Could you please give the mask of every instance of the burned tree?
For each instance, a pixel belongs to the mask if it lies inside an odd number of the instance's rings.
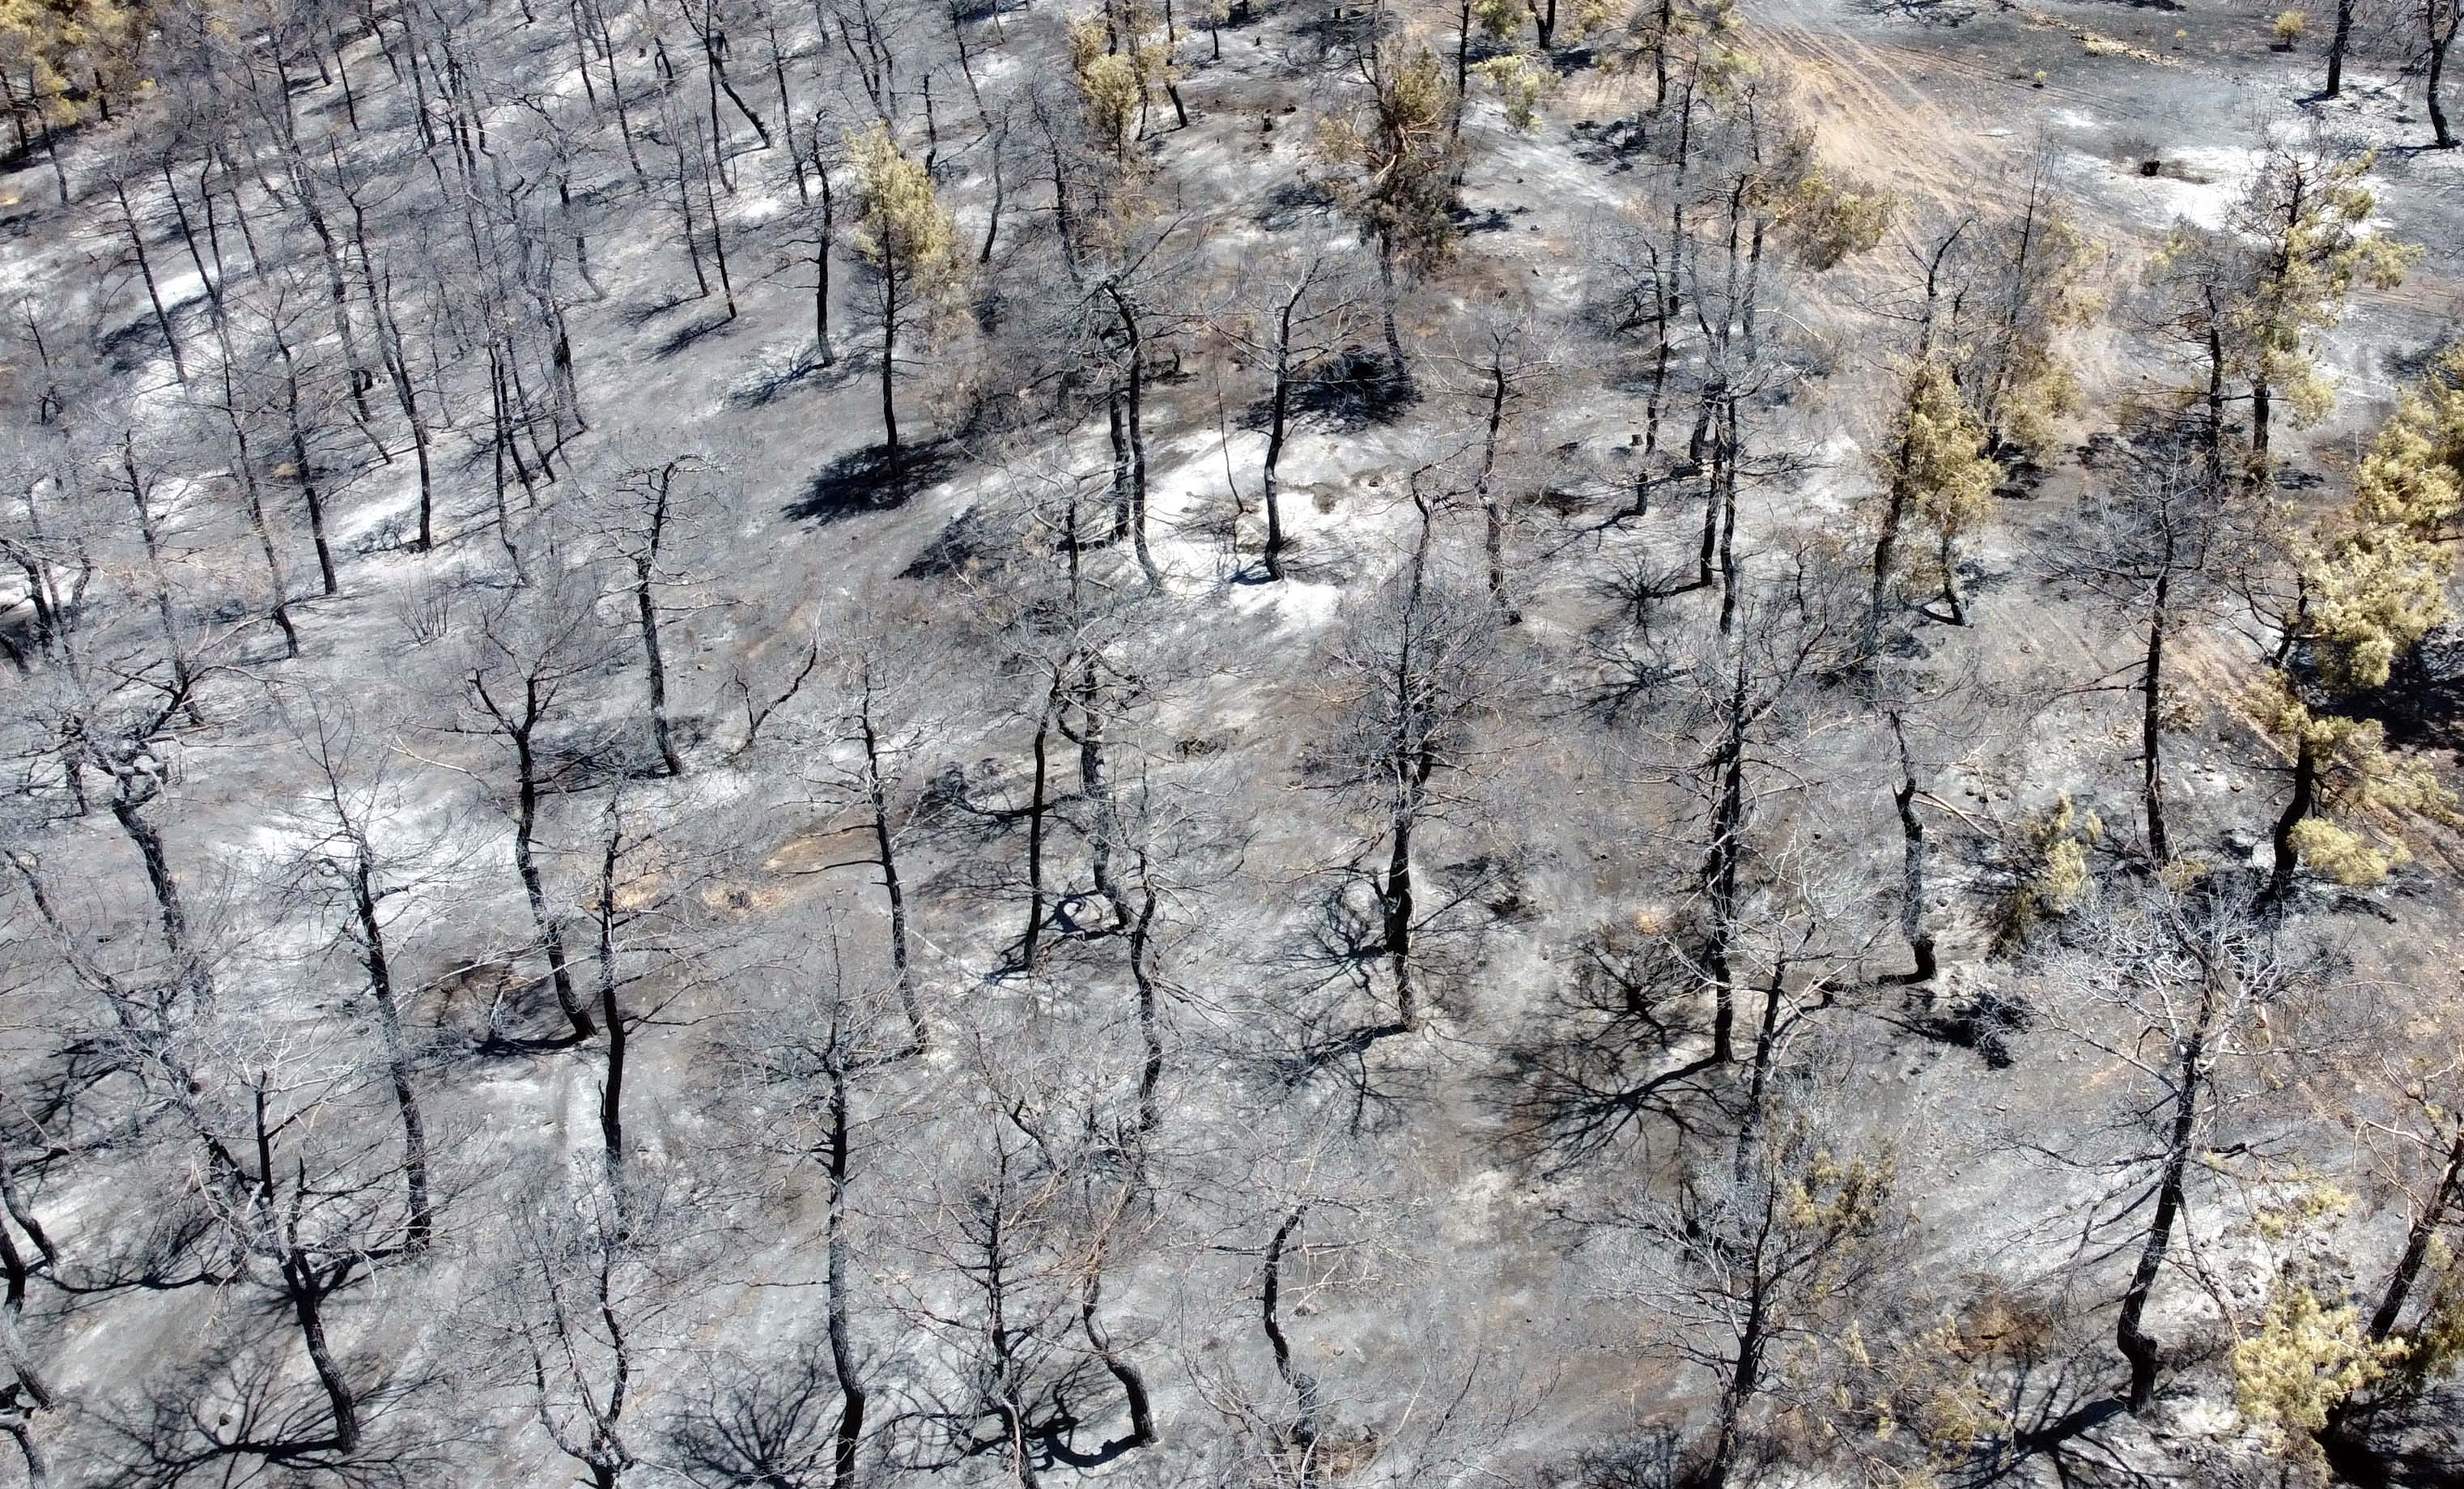
[[[586,568],[551,550],[533,560],[543,570],[536,584],[512,588],[472,619],[474,630],[461,665],[459,734],[493,744],[508,768],[498,800],[512,821],[512,856],[529,906],[536,948],[545,958],[550,985],[576,1040],[590,1038],[599,1027],[578,995],[561,926],[553,909],[539,855],[543,813],[548,799],[591,765],[598,741],[574,735],[583,691],[611,661],[611,640],[595,609],[604,588]]]

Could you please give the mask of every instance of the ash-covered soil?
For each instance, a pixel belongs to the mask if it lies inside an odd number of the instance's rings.
[[[2464,150],[2431,148],[2409,21],[2366,14],[2335,100],[2318,98],[2326,15],[2283,52],[2254,7],[1754,1],[1609,11],[1249,3],[1214,11],[746,0],[634,11],[576,3],[118,11],[73,35],[12,20],[32,69],[0,196],[7,439],[0,1107],[10,1471],[72,1484],[1682,1484],[2454,1482],[2463,1092],[2454,977],[2453,510],[2353,531],[2365,456],[2455,339],[2464,275]],[[2329,578],[2364,548],[2422,588],[2383,678],[2339,689]],[[2367,189],[2367,207],[2272,244],[2271,192],[2289,178]],[[2385,859],[2372,875],[2281,842],[2305,811]],[[2268,687],[2375,730],[2304,750]],[[2418,246],[2383,278],[2320,242]]]

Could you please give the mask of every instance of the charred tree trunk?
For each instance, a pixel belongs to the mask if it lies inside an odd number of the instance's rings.
[[[1287,543],[1281,516],[1278,467],[1287,437],[1291,384],[1291,342],[1293,318],[1310,284],[1307,278],[1279,310],[1274,356],[1274,372],[1262,481],[1266,531],[1262,564],[1269,580],[1284,579],[1281,556]]]
[[[132,796],[124,778],[115,790],[111,806],[113,816],[139,854],[156,905],[167,950],[179,984],[202,1001],[210,1002],[213,994],[212,981],[191,938],[189,919],[162,838],[143,811],[152,795]]]
[[[48,1461],[33,1435],[30,1418],[0,1418],[0,1429],[8,1432],[17,1444],[26,1472],[29,1489],[49,1489]]]
[[[675,745],[667,704],[666,675],[651,574],[653,559],[647,552],[635,558],[637,621],[645,654],[649,711],[654,743],[665,771],[671,777],[680,777],[686,770]]]
[[[2349,45],[2356,0],[2337,0],[2335,22],[2327,53],[2327,71],[2321,97],[2328,99],[2341,97],[2343,66]]]
[[[160,288],[145,247],[143,231],[135,214],[124,182],[115,178],[111,186],[135,261],[146,291],[155,320],[173,362],[176,379],[184,384],[187,379],[182,347],[161,297]],[[64,179],[61,198],[65,206],[68,198]],[[44,126],[47,140],[50,134],[48,119]]]
[[[1924,825],[1914,807],[1919,788],[1901,719],[1894,713],[1891,723],[1899,752],[1902,779],[1893,794],[1903,835],[1903,860],[1901,918],[1903,934],[1909,946],[1915,967],[1907,980],[1919,984],[1930,984],[1938,973],[1935,939],[1925,916],[1927,891],[1927,861]]]
[[[669,714],[663,644],[656,595],[657,567],[670,518],[671,492],[679,462],[672,462],[650,477],[649,502],[632,557],[637,627],[646,664],[649,713],[654,744],[666,772],[671,777],[681,777],[686,769],[676,746]]]
[[[1505,513],[1495,487],[1495,469],[1510,381],[1502,355],[1491,359],[1489,399],[1483,456],[1474,488],[1483,509],[1485,521],[1484,551],[1486,563],[1486,586],[1489,598],[1507,624],[1520,623],[1520,613],[1505,599]]]
[[[282,1279],[283,1291],[328,1407],[331,1428],[323,1441],[298,1445],[346,1453],[357,1445],[361,1433],[357,1394],[328,1344],[322,1306],[325,1298],[349,1273],[355,1263],[345,1258],[329,1277],[319,1272],[314,1256],[301,1245],[300,1225],[310,1191],[303,1166],[292,1191],[288,1212],[271,1242]],[[275,1191],[274,1127],[269,1122],[267,1084],[261,1072],[253,1084],[253,1106],[258,1171],[254,1205],[270,1229]]]
[[[1745,813],[1747,700],[1749,672],[1744,650],[1739,649],[1728,703],[1727,730],[1713,760],[1715,792],[1710,843],[1703,877],[1710,920],[1704,961],[1705,975],[1710,983],[1714,1000],[1712,1060],[1724,1065],[1732,1059],[1735,1016],[1734,979],[1730,964]]]
[[[1124,389],[1116,373],[1108,383],[1106,409],[1111,457],[1111,490],[1112,524],[1110,542],[1118,543],[1128,539],[1132,528],[1131,464],[1124,409]]]
[[[170,155],[166,152],[160,162],[160,173],[186,248],[207,295],[211,315],[218,322],[224,312],[218,275],[209,271],[199,246],[198,236],[171,167]],[[219,259],[218,247],[214,256]]]
[[[2428,33],[2425,66],[2426,107],[2432,126],[2434,146],[2443,149],[2454,147],[2457,143],[2444,106],[2442,95],[2444,70],[2464,15],[2464,0],[2422,0],[2422,16]]]
[[[256,547],[266,561],[266,580],[274,590],[274,628],[283,633],[283,656],[300,655],[300,632],[291,619],[291,583],[283,575],[283,560],[274,547],[274,526],[266,519],[264,493],[256,484],[256,460],[249,452],[249,439],[234,410],[231,419],[231,435],[239,448],[239,457],[234,462],[241,491],[247,498],[250,530],[256,533]]]
[[[1718,625],[1722,635],[1729,633],[1734,624],[1740,594],[1740,568],[1735,547],[1738,508],[1738,461],[1740,456],[1736,393],[1724,382],[1714,441],[1715,460],[1714,499],[1721,520],[1718,554],[1722,595]]]
[[[625,842],[616,801],[611,798],[607,810],[608,826],[603,848],[596,900],[599,1018],[606,1035],[606,1069],[600,1095],[599,1115],[605,1169],[612,1191],[621,1206],[625,1198],[624,1171],[626,1155],[623,1127],[623,1098],[629,1048],[629,1026],[620,1007],[615,941],[619,869]]]
[[[2170,618],[2168,611],[2175,543],[2168,523],[2164,540],[2164,548],[2152,593],[2141,684],[2142,707],[2143,800],[2151,855],[2161,866],[2171,859],[2165,811],[2161,751],[2163,732],[2162,689],[2164,649]]]
[[[170,586],[163,559],[161,538],[150,502],[150,484],[144,478],[138,463],[133,429],[124,430],[121,452],[121,468],[134,510],[153,590],[154,607],[168,656],[174,689],[183,699],[189,699],[193,685],[186,649],[180,637],[172,602]],[[192,723],[199,721],[192,698],[186,706]]]
[[[1137,855],[1142,895],[1138,912],[1132,923],[1129,944],[1131,970],[1137,991],[1139,1027],[1144,1052],[1138,1085],[1138,1131],[1141,1136],[1155,1132],[1160,1124],[1159,1091],[1165,1061],[1159,989],[1153,964],[1154,926],[1160,900],[1143,846]]]
[[[863,787],[890,918],[892,958],[903,1010],[910,1031],[913,1052],[921,1054],[929,1044],[929,1030],[920,1002],[912,963],[907,910],[890,814],[889,785],[882,765],[882,749],[873,711],[872,683],[869,672],[862,682],[856,717],[864,758]]]
[[[0,1273],[5,1273],[6,1294],[0,1300],[0,1361],[14,1374],[27,1410],[47,1411],[56,1407],[58,1399],[22,1337],[22,1311],[31,1271],[11,1238],[0,1229]]]
[[[1390,850],[1387,867],[1379,884],[1383,945],[1395,983],[1397,1023],[1406,1030],[1418,1026],[1418,989],[1412,977],[1411,944],[1415,915],[1415,898],[1411,853],[1416,819],[1418,788],[1425,783],[1429,757],[1423,751],[1418,764],[1404,763],[1410,785],[1398,799],[1390,829]]]
[[[2369,1322],[2369,1339],[2380,1344],[2393,1336],[2411,1290],[2417,1282],[2440,1223],[2464,1200],[2464,1122],[2458,1122],[2437,1183],[2409,1227],[2406,1247]]]
[[[2273,863],[2267,898],[2279,902],[2291,893],[2299,859],[2295,832],[2316,808],[2319,767],[2316,751],[2306,735],[2297,744],[2290,797],[2272,833]]]
[[[902,450],[894,405],[894,364],[897,323],[899,317],[899,293],[894,256],[885,255],[882,262],[884,313],[882,328],[879,394],[884,432],[885,465],[893,471],[901,461]]]
[[[827,1129],[823,1155],[828,1181],[825,1227],[826,1334],[833,1368],[842,1397],[840,1413],[833,1432],[832,1489],[857,1489],[858,1458],[869,1396],[852,1344],[848,1278],[849,1249],[847,1234],[847,1201],[850,1176],[850,1090],[846,1061],[834,1052],[828,1066]]]
[[[47,1229],[33,1212],[18,1185],[14,1168],[4,1152],[0,1152],[0,1206],[33,1242],[47,1265],[56,1267],[59,1261],[58,1251]]]
[[[1673,329],[1683,305],[1683,245],[1686,237],[1685,180],[1690,160],[1691,126],[1695,109],[1694,80],[1689,77],[1681,95],[1673,165],[1669,233],[1664,251],[1657,256],[1654,370],[1647,410],[1646,452],[1656,452],[1669,367],[1673,352]],[[1665,75],[1661,78],[1661,93],[1664,103]]]
[[[299,1252],[297,1233],[298,1202],[304,1198],[304,1186],[297,1194],[286,1254],[282,1261],[285,1290],[313,1368],[326,1399],[331,1424],[327,1441],[319,1445],[331,1451],[346,1453],[358,1445],[361,1430],[357,1394],[326,1340],[322,1304],[329,1283],[318,1275],[312,1259]]]
[[[2186,1174],[2193,1150],[2203,1085],[2208,1029],[2213,1013],[2214,992],[2207,991],[2191,1033],[2176,1040],[2172,1096],[2173,1113],[2152,1216],[2116,1323],[2116,1345],[2129,1365],[2128,1408],[2136,1413],[2150,1406],[2161,1364],[2157,1344],[2143,1328],[2145,1313],[2168,1249],[2173,1229],[2183,1206]]]
[[[815,119],[814,170],[821,193],[821,220],[812,260],[816,278],[814,306],[817,353],[821,367],[834,367],[837,358],[830,337],[831,261],[835,237],[835,205],[831,180],[820,142],[821,120]]]
[[[299,487],[319,568],[321,593],[329,597],[339,593],[339,583],[335,562],[327,533],[323,499],[318,485],[310,453],[297,359],[278,326],[274,335],[283,367],[285,403],[295,478]]]
[[[1049,765],[1049,739],[1058,700],[1057,680],[1040,711],[1032,744],[1032,780],[1027,814],[1027,845],[1028,912],[1021,951],[1022,968],[1031,974],[1035,969],[1046,910],[1044,878],[1044,835],[1047,806]]]
[[[993,140],[988,162],[990,190],[985,235],[976,262],[981,267],[991,263],[1001,229],[1007,190],[1005,169],[1006,156],[1007,122],[1005,116],[1001,129]]]
[[[1107,280],[1102,288],[1112,301],[1126,344],[1127,359],[1124,409],[1129,457],[1129,530],[1140,569],[1151,587],[1161,587],[1161,575],[1149,548],[1146,517],[1148,487],[1148,467],[1143,436],[1142,405],[1144,363],[1144,344],[1134,307],[1114,280]]]
[[[517,757],[517,816],[513,846],[518,877],[522,882],[537,935],[548,962],[553,991],[578,1040],[591,1038],[597,1032],[592,1016],[577,997],[562,935],[551,910],[536,854],[539,789],[531,730],[527,724],[513,737]],[[529,717],[535,721],[535,707]]]
[[[1704,1489],[1724,1489],[1736,1470],[1744,1444],[1745,1410],[1759,1387],[1770,1332],[1765,1287],[1755,1278],[1741,1331],[1738,1349],[1721,1395],[1718,1431],[1711,1456],[1701,1481]]]
[[[1102,686],[1094,657],[1082,657],[1073,700],[1079,723],[1074,733],[1063,726],[1078,744],[1080,794],[1092,815],[1087,827],[1090,877],[1096,893],[1104,899],[1117,928],[1133,917],[1111,867],[1119,826],[1108,768]]]
[[[355,842],[351,887],[363,963],[377,1011],[388,1075],[404,1134],[407,1212],[407,1242],[412,1251],[424,1250],[433,1236],[433,1211],[429,1189],[429,1158],[425,1124],[412,1078],[411,1061],[395,991],[380,912],[380,896],[364,843]]]
[[[1291,1238],[1305,1220],[1307,1205],[1292,1210],[1279,1225],[1268,1245],[1265,1260],[1262,1298],[1263,1325],[1281,1379],[1293,1393],[1296,1413],[1285,1430],[1293,1457],[1296,1481],[1305,1487],[1317,1481],[1316,1449],[1321,1430],[1321,1388],[1316,1376],[1299,1365],[1280,1321],[1281,1268]]]
[[[1381,325],[1389,360],[1388,376],[1399,385],[1408,376],[1399,331],[1397,313],[1398,291],[1396,273],[1395,249],[1392,232],[1380,230],[1376,235],[1376,242],[1380,290]]]
[[[1873,553],[1868,610],[1864,622],[1861,650],[1869,663],[1881,654],[1883,619],[1897,574],[1899,538],[1912,492],[1915,415],[1921,382],[1912,372],[1899,412],[1901,432],[1892,459],[1880,531]],[[1916,352],[1920,361],[1932,356],[1941,268],[1973,219],[1964,220],[1938,243],[1928,261],[1925,306]]]

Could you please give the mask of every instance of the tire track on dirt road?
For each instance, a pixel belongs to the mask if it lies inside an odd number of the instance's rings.
[[[1745,29],[1753,45],[1802,79],[1810,107],[1829,126],[1819,131],[1817,148],[1828,163],[1881,186],[1958,213],[2009,193],[2008,171],[2041,129],[2053,123],[2053,105],[2066,104],[2101,114],[2111,111],[2110,90],[2050,78],[2034,84],[2013,79],[2005,64],[1976,53],[1980,45],[1956,33],[1927,33],[1931,46],[1871,41],[1841,28],[1837,7],[1814,0],[1783,0],[1759,11]]]
[[[1979,146],[1988,158],[2007,152],[1980,127],[1956,117],[1873,45],[1842,35],[1793,26],[1749,26],[1747,32],[1757,50],[1774,54],[1804,83],[1807,99],[1827,126],[1817,131],[1817,150],[1828,163],[1873,185],[1953,209],[1973,201],[1979,180],[1997,174],[1991,160],[1978,163]]]

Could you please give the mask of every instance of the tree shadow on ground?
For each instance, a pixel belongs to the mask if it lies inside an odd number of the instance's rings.
[[[783,515],[792,520],[827,523],[866,514],[894,510],[924,490],[943,479],[957,463],[957,452],[947,440],[905,448],[893,458],[884,447],[874,446],[853,451],[833,460],[813,478],[803,496],[784,506]]]
[[[285,1352],[255,1319],[224,1329],[201,1361],[165,1367],[150,1374],[136,1396],[116,1401],[96,1413],[103,1451],[116,1464],[115,1483],[159,1489],[203,1481],[231,1485],[322,1482],[357,1489],[401,1489],[436,1480],[442,1465],[429,1428],[407,1411],[416,1396],[438,1382],[424,1367],[401,1374],[356,1360],[357,1440],[342,1440],[333,1432],[329,1403],[318,1389],[284,1367]]]
[[[169,348],[156,321],[148,314],[131,320],[100,336],[95,348],[115,371],[135,372],[157,355],[168,355]]]
[[[1603,1489],[1675,1489],[1683,1482],[1687,1466],[1683,1441],[1677,1430],[1664,1425],[1647,1424],[1619,1434],[1605,1445],[1582,1451],[1575,1456],[1576,1481]]]
[[[2365,1400],[2351,1414],[2317,1435],[2339,1482],[2367,1486],[2399,1485],[2464,1485],[2464,1469],[2458,1469],[2453,1450],[2457,1421],[2464,1421],[2464,1389],[2451,1383],[2424,1385],[2406,1379],[2387,1398]]]
[[[1323,873],[1308,903],[1309,917],[1299,935],[1274,952],[1272,962],[1296,980],[1297,991],[1281,1018],[1271,1021],[1259,1051],[1261,1073],[1294,1090],[1330,1076],[1351,1090],[1359,1110],[1383,1100],[1364,1057],[1381,1040],[1411,1032],[1379,988],[1377,976],[1388,951],[1371,876],[1356,863]]]
[[[537,753],[542,795],[581,795],[625,782],[664,776],[664,763],[645,729],[627,725],[614,728],[600,726],[543,734]],[[678,747],[690,748],[706,739],[706,723],[688,715],[672,718]]]
[[[2381,722],[2391,744],[2410,748],[2464,749],[2464,634],[2442,629],[2397,659],[2386,684],[2356,696],[2349,710],[2356,716]]]
[[[1723,1072],[1708,1044],[1709,1013],[1701,966],[1672,939],[1639,937],[1616,927],[1581,946],[1572,978],[1554,989],[1546,1008],[1503,1049],[1496,1077],[1519,1132],[1542,1156],[1544,1171],[1557,1176],[1612,1152],[1651,1148],[1653,1138],[1665,1136],[1681,1144],[1720,1103]]]
[[[1282,576],[1269,572],[1262,555],[1250,555],[1226,577],[1229,584],[1246,587],[1297,581],[1317,584],[1342,584],[1357,576],[1360,567],[1357,555],[1349,551],[1322,548],[1312,551],[1296,542],[1290,543],[1277,558]]]
[[[734,323],[734,317],[723,313],[709,317],[678,328],[653,349],[650,355],[656,360],[668,360],[722,332]]]
[[[1348,433],[1393,422],[1420,400],[1420,392],[1413,380],[1382,352],[1353,346],[1327,359],[1292,386],[1288,408],[1292,417],[1310,416],[1324,419],[1337,433]],[[1265,426],[1267,411],[1263,402],[1250,412],[1256,428]]]
[[[1478,211],[1459,206],[1451,210],[1448,215],[1460,233],[1466,236],[1479,233],[1507,232],[1511,227],[1511,217],[1527,213],[1529,209],[1517,208],[1510,211],[1491,207]]]
[[[2033,1011],[2023,1000],[1986,989],[1971,998],[1938,1007],[1928,992],[1922,1005],[1899,1015],[1883,1015],[1890,1023],[1919,1036],[1954,1047],[1974,1051],[1989,1070],[2005,1070],[2016,1063],[2017,1056],[2010,1042],[2012,1036],[2027,1032],[2034,1019]]]
[[[1325,213],[1335,206],[1335,196],[1323,184],[1302,179],[1280,183],[1267,192],[1256,218],[1259,225],[1271,231],[1286,231],[1304,220]]]
[[[996,564],[1008,555],[1014,534],[1003,524],[994,522],[979,506],[972,506],[949,522],[898,573],[897,578],[918,580],[948,578]]]
[[[847,363],[841,359],[826,364],[809,350],[783,364],[765,367],[744,385],[728,394],[730,407],[739,410],[752,410],[766,407],[822,374],[845,370]]]
[[[542,967],[535,973],[518,970],[508,956],[452,968],[434,979],[427,1058],[442,1066],[467,1059],[485,1061],[531,1058],[570,1049],[583,1040],[555,1000],[552,978]],[[577,924],[566,928],[587,934],[587,928]]]
[[[691,297],[669,294],[649,300],[622,306],[612,312],[615,319],[629,329],[641,330],[657,319],[691,302]]]

